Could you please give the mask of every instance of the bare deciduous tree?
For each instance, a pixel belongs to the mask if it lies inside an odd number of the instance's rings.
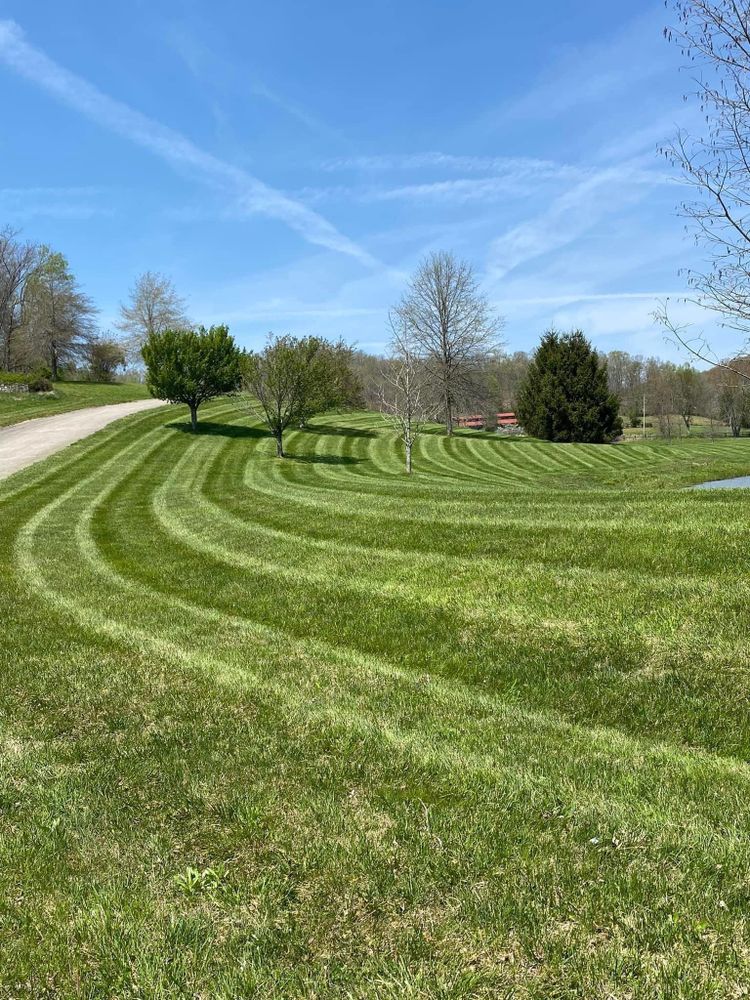
[[[185,303],[183,297],[179,296],[171,280],[165,276],[156,272],[146,271],[136,280],[129,293],[129,302],[120,304],[120,321],[117,325],[128,337],[128,348],[133,355],[138,356],[144,343],[152,334],[161,333],[168,329],[182,329],[191,325],[185,314]]]
[[[682,418],[687,432],[689,433],[694,419],[706,406],[706,396],[704,384],[699,372],[686,363],[674,369],[675,392],[674,393],[677,410]]]
[[[428,394],[427,384],[428,376],[424,362],[416,352],[410,339],[409,332],[399,314],[391,315],[392,332],[391,353],[381,373],[379,388],[379,402],[381,414],[396,431],[405,448],[405,466],[407,474],[412,473],[412,455],[413,447],[425,424],[434,415],[435,405],[430,406],[427,398]]]
[[[39,247],[30,243],[23,243],[18,240],[18,231],[6,226],[0,233],[0,367],[7,370],[11,368],[13,361],[13,344],[14,336],[23,322],[23,309],[27,284],[39,262]]]
[[[664,34],[678,45],[689,63],[694,87],[691,95],[699,104],[707,125],[702,135],[691,135],[683,131],[663,150],[696,192],[696,199],[682,205],[682,212],[693,224],[697,240],[710,252],[706,271],[688,271],[688,280],[694,292],[693,301],[720,314],[724,323],[750,335],[750,11],[745,0],[670,0],[676,22]],[[708,345],[683,336],[680,330],[676,338],[689,352],[700,358]],[[662,308],[657,316],[663,323],[667,309]]]
[[[433,253],[421,263],[411,280],[408,290],[394,312],[413,350],[424,362],[441,400],[447,434],[452,435],[457,400],[474,375],[499,346],[498,334],[502,324],[479,289],[471,266],[446,252]]]
[[[669,313],[669,300],[662,301],[653,314],[655,320],[667,331],[668,337],[673,343],[684,348],[696,358],[715,367],[720,368],[743,381],[750,383],[750,373],[737,366],[733,359],[721,360],[712,349],[703,333],[691,334],[691,324],[678,324]]]

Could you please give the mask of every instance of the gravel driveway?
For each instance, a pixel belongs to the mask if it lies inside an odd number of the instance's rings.
[[[134,413],[165,405],[162,400],[148,399],[142,400],[84,408],[57,415],[32,419],[0,429],[0,480],[30,465],[99,430],[115,420]]]

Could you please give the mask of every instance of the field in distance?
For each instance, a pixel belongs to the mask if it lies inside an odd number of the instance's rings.
[[[4,609],[0,810],[0,996],[464,998],[722,998],[739,995],[750,977],[750,731],[748,724],[750,495],[742,491],[698,493],[680,489],[689,483],[748,473],[748,439],[557,446],[488,434],[428,435],[419,440],[411,480],[394,439],[375,414],[336,415],[289,435],[287,461],[274,458],[274,442],[225,400],[202,409],[203,426],[194,436],[171,409],[134,416],[0,484],[0,600]]]
[[[56,382],[52,393],[34,393],[0,392],[0,427],[5,426],[29,419],[57,414],[86,407],[118,403],[150,398],[148,390],[144,384],[132,383]]]

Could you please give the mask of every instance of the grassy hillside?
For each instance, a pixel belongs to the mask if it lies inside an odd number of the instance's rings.
[[[46,416],[82,408],[149,398],[149,393],[145,386],[137,383],[119,384],[106,384],[79,382],[61,382],[55,384],[54,394],[18,393],[19,394],[0,393],[0,427],[5,426],[36,417]]]
[[[480,436],[422,438],[415,456],[418,475],[405,479],[395,443],[371,415],[331,418],[289,436],[290,459],[276,461],[271,439],[221,402],[205,409],[203,432],[192,436],[171,412],[154,411],[118,424],[0,485],[0,600],[4,609],[0,810],[0,997],[423,998],[722,998],[741,995],[750,976],[750,806],[748,493],[681,492],[684,483],[749,471],[750,441],[562,447]]]

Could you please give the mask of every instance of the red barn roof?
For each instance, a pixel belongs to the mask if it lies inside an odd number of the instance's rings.
[[[516,425],[518,422],[515,412],[497,412],[497,422],[499,426],[507,426]]]
[[[480,414],[474,414],[476,415],[464,416],[460,416],[458,419],[458,426],[460,427],[476,429],[483,429],[485,424],[484,417]]]

